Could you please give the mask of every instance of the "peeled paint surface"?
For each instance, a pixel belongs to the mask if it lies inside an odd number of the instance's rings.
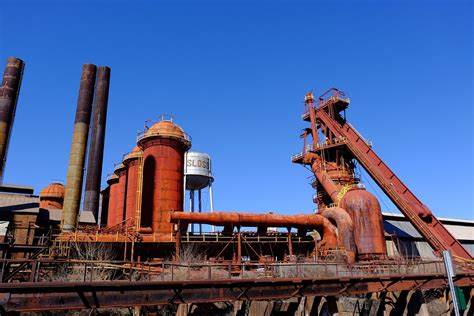
[[[354,239],[357,249],[359,259],[365,259],[380,258],[386,256],[386,246],[383,227],[383,221],[379,203],[377,199],[370,193],[363,189],[354,189],[347,192],[342,199],[340,203],[340,207],[346,210],[352,218],[354,226]]]

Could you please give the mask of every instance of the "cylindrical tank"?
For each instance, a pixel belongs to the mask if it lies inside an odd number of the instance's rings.
[[[41,191],[39,196],[40,200],[40,208],[49,209],[63,209],[64,195],[65,190],[63,184],[57,182],[53,182],[47,186]]]
[[[186,190],[200,190],[208,186],[213,180],[211,169],[211,160],[209,155],[205,153],[195,152],[190,151],[185,154],[185,162],[184,173],[186,177]]]
[[[115,213],[116,217],[116,223],[122,223],[125,219],[125,207],[127,191],[127,170],[124,164],[121,163],[115,167],[114,173],[118,176],[118,180],[116,192],[116,203],[115,207],[116,207]]]
[[[100,210],[100,214],[98,218],[96,218],[97,221],[100,226],[107,226],[108,214],[109,207],[110,187],[108,184],[101,192],[101,196],[100,203],[101,205]]]
[[[116,212],[117,208],[116,206],[117,204],[118,181],[119,180],[118,176],[114,173],[112,175],[108,177],[107,182],[109,186],[109,202],[108,207],[107,222],[107,226],[115,226],[117,223],[118,225]]]
[[[364,189],[359,188],[355,188],[348,191],[341,200],[339,206],[347,211],[352,218],[354,227],[354,238],[357,249],[359,259],[364,260],[381,258],[386,256],[386,245],[384,236],[383,221],[379,202],[373,195]]]
[[[18,97],[21,84],[24,66],[24,62],[18,58],[10,57],[7,62],[0,88],[0,183],[3,182],[4,167],[5,167],[7,151],[12,127],[15,114]]]
[[[84,168],[88,137],[91,111],[96,73],[96,66],[91,64],[83,65],[75,118],[73,136],[70,153],[67,173],[65,193],[64,204],[62,215],[62,231],[70,231],[76,228],[81,198],[83,180]]]
[[[143,153],[139,147],[137,146],[128,154],[124,156],[123,163],[127,169],[127,190],[126,195],[125,218],[127,220],[136,218],[137,202],[138,177],[139,167]]]
[[[170,221],[170,211],[183,211],[183,202],[184,190],[183,186],[184,164],[184,154],[191,146],[191,142],[189,137],[183,130],[170,119],[163,119],[138,136],[138,145],[143,151],[143,186],[140,228],[152,228],[153,233],[158,233],[163,240],[172,240],[172,230],[173,226]]]
[[[98,221],[98,215],[100,195],[100,189],[102,170],[104,145],[109,88],[110,76],[110,68],[105,66],[99,66],[97,73],[97,79],[94,98],[92,126],[90,134],[91,139],[90,144],[88,158],[87,170],[85,186],[84,210],[92,212]]]

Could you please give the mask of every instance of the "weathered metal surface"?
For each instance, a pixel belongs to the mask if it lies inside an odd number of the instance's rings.
[[[117,219],[118,218],[117,213],[117,203],[118,181],[118,177],[115,173],[108,178],[107,182],[109,186],[109,192],[107,222],[107,226],[114,226],[118,224]]]
[[[13,284],[0,284],[0,292],[9,293],[2,305],[6,311],[29,311],[82,309],[158,305],[188,303],[200,303],[245,300],[274,300],[305,296],[353,295],[370,293],[382,291],[396,291],[417,289],[444,288],[446,281],[443,274],[432,274],[416,276],[392,275],[383,280],[378,277],[370,276],[358,278],[348,278],[308,279],[300,278],[278,279],[261,279],[245,280],[239,279],[203,281],[150,281],[140,282],[118,281],[66,283],[46,284],[24,283],[20,286]],[[466,277],[461,277],[456,282],[457,287],[468,286],[473,283]]]
[[[190,151],[185,154],[185,166],[184,173],[186,177],[186,189],[191,190],[200,190],[208,186],[212,183],[213,179],[211,167],[211,159],[209,155],[205,153],[197,152],[192,152]]]
[[[318,121],[322,126],[328,129],[337,137],[344,138],[349,150],[369,174],[372,178],[389,197],[391,200],[410,221],[419,232],[436,251],[449,250],[455,255],[467,259],[472,259],[472,257],[466,249],[453,236],[431,212],[410,190],[382,160],[371,147],[353,127],[339,116],[335,119],[328,115],[327,110],[327,105],[316,109]]]
[[[16,109],[23,73],[24,67],[24,62],[20,59],[12,57],[9,57],[4,72],[0,89],[0,183],[4,182],[3,181],[4,172],[7,156],[8,147]]]
[[[115,203],[115,213],[116,219],[113,221],[116,223],[122,223],[125,219],[126,193],[127,195],[127,168],[122,164],[117,165],[114,172],[118,177],[118,182],[114,191],[115,195],[112,197],[116,200]]]
[[[189,223],[199,223],[220,226],[233,225],[231,226],[276,227],[293,227],[302,229],[307,228],[312,228],[316,229],[322,233],[322,244],[328,247],[337,247],[337,237],[335,233],[333,225],[324,217],[318,214],[304,215],[288,215],[266,214],[258,214],[230,212],[196,213],[191,213],[173,212],[171,215],[171,222],[176,223],[180,222],[184,224]]]
[[[96,220],[98,220],[98,216],[100,193],[101,178],[102,172],[104,147],[106,124],[108,101],[110,78],[110,68],[105,66],[98,67],[93,108],[93,118],[91,132],[91,138],[88,156],[88,160],[85,187],[84,210],[92,212],[94,215]]]
[[[336,184],[341,184],[351,178],[353,169],[352,163],[342,170],[351,171],[342,178],[337,173],[341,170],[337,170],[334,174],[325,170],[334,162],[338,163],[338,159],[342,156],[346,162],[355,159],[362,165],[372,178],[389,197],[392,201],[417,229],[435,251],[439,253],[444,250],[451,250],[454,255],[468,259],[473,259],[470,254],[436,218],[431,212],[409,189],[381,159],[373,150],[371,144],[364,139],[347,121],[345,115],[345,110],[348,106],[350,101],[342,91],[332,88],[319,98],[319,105],[314,105],[312,94],[307,95],[305,112],[302,116],[303,121],[310,121],[314,131],[314,125],[326,137],[321,146],[315,143],[308,151],[305,147],[301,154],[296,155],[292,158],[295,163],[311,164],[318,181],[318,185],[322,186],[333,202],[337,204],[339,196],[336,192],[340,191]],[[320,204],[330,205],[325,196],[318,193],[316,200]],[[314,162],[324,151],[324,164]],[[328,144],[344,144],[339,146],[323,149]],[[318,137],[316,132],[312,132],[313,140]],[[338,183],[334,183],[335,177],[339,178]]]
[[[324,189],[331,199],[333,203],[338,203],[339,199],[338,195],[339,189],[337,185],[333,181],[330,176],[323,167],[321,159],[318,154],[312,153],[305,153],[303,156],[303,163],[311,165],[311,168],[319,183]]]
[[[39,196],[40,200],[40,208],[49,209],[63,209],[64,195],[65,189],[63,184],[55,182],[53,182],[46,187],[41,191]]]
[[[337,228],[338,241],[339,245],[344,247],[347,252],[348,262],[354,262],[357,251],[356,245],[354,239],[354,229],[353,222],[350,216],[344,209],[337,207],[333,207],[320,210],[319,213],[326,218],[334,222]]]
[[[95,81],[96,77],[96,66],[91,64],[83,65],[77,105],[73,135],[66,181],[64,204],[62,216],[62,223],[61,227],[63,231],[69,231],[74,230],[77,224],[77,220],[81,198],[83,179],[85,157],[86,153],[89,128]]]
[[[143,153],[139,147],[135,147],[131,152],[124,157],[123,163],[127,169],[127,186],[125,206],[125,219],[135,219],[137,215],[137,196],[139,176],[139,165],[143,156]]]
[[[350,214],[354,224],[354,238],[357,248],[358,258],[363,260],[379,258],[386,256],[386,244],[384,236],[383,221],[379,202],[372,194],[365,190],[361,189],[352,189],[345,194],[341,201],[340,206]]]
[[[144,229],[151,228],[151,232],[161,234],[160,238],[164,241],[172,239],[173,226],[170,221],[170,213],[173,211],[182,211],[184,191],[183,185],[184,177],[184,153],[191,145],[189,138],[180,127],[171,121],[164,120],[155,124],[139,137],[138,144],[143,150],[143,186],[140,227]]]

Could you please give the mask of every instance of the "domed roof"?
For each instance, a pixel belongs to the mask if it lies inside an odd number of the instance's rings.
[[[126,169],[126,167],[123,163],[119,163],[121,164],[116,165],[114,169],[114,173],[116,173],[116,174],[125,169]]]
[[[41,190],[40,195],[40,199],[49,198],[64,198],[65,190],[65,188],[63,184],[57,182],[53,182]]]
[[[190,148],[191,144],[190,138],[179,125],[175,124],[171,119],[167,120],[163,119],[156,123],[138,137],[138,142],[139,144],[146,139],[151,138],[168,138],[180,140],[187,148]]]
[[[114,173],[113,173],[107,177],[107,182],[110,186],[111,183],[118,182],[119,177]]]
[[[141,158],[143,155],[143,153],[140,147],[136,146],[135,146],[131,152],[124,155],[122,163],[125,165],[131,161],[135,159]]]

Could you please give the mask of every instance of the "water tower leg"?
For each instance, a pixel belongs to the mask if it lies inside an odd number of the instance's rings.
[[[199,189],[198,192],[198,210],[200,214],[202,211],[202,198],[201,189]],[[200,223],[199,226],[199,233],[202,234],[202,223]]]
[[[193,213],[194,213],[195,208],[194,207],[194,190],[191,190],[190,193],[190,212]],[[194,223],[192,223],[191,226],[191,233],[195,234],[194,233]]]
[[[183,212],[185,211],[186,207],[186,187],[187,177],[188,176],[184,175],[183,180]]]
[[[209,189],[210,205],[210,212],[213,213],[214,211],[213,198],[212,181],[209,185]],[[215,225],[211,226],[212,232],[215,232],[215,226],[213,226]]]

